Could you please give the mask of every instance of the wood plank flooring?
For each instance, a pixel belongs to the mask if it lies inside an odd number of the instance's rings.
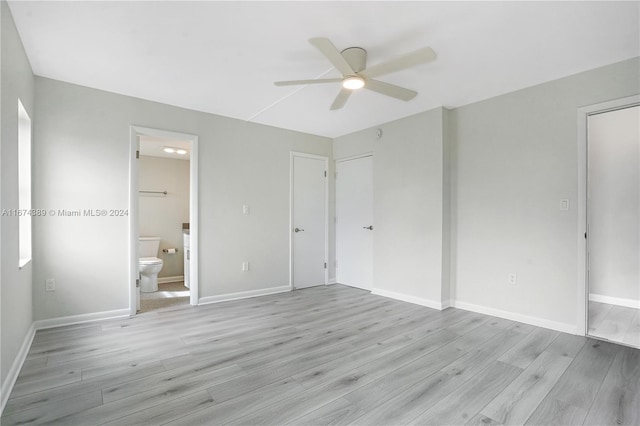
[[[523,424],[546,425],[640,425],[640,350],[451,308],[443,312],[381,297],[346,286],[335,285],[197,307],[175,306],[129,318],[38,331],[1,419],[2,425],[35,424],[85,425],[319,425],[323,424],[380,425],[432,425],[449,424],[510,425]]]
[[[626,307],[591,301],[589,301],[589,335],[595,337],[632,346],[636,348],[640,348],[640,309]]]

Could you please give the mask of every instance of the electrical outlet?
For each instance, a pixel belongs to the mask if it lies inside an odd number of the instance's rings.
[[[247,261],[243,261],[242,264],[242,271],[249,271],[249,262]]]
[[[512,285],[516,285],[517,283],[517,274],[515,273],[509,273],[508,276],[508,283]]]
[[[55,291],[56,290],[56,286],[55,279],[46,279],[45,284],[45,290],[49,292],[51,291]]]

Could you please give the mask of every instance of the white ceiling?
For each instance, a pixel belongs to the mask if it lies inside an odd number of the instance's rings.
[[[145,156],[159,157],[166,158],[184,160],[190,160],[191,143],[189,141],[185,141],[140,135],[139,138],[139,147],[140,155]],[[175,153],[168,153],[163,150],[165,146],[167,147],[184,149],[188,152],[186,155],[182,155]]]
[[[173,105],[329,137],[334,137],[440,106],[456,107],[640,55],[640,1],[556,2],[302,2],[122,1],[106,2],[84,1],[58,2],[10,1],[11,10],[35,74],[42,76]],[[355,93],[341,111],[328,110],[340,87],[332,84],[302,87],[274,87],[273,81],[339,76],[326,59],[307,42],[310,37],[329,37],[339,49],[357,45],[367,50],[370,65],[427,45],[432,47],[438,56],[434,62],[378,78],[419,92],[419,96],[407,103],[366,90]]]

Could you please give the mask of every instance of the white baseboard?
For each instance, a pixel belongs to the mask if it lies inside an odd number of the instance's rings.
[[[442,310],[449,306],[445,306],[440,302],[404,294],[380,289],[372,288],[371,294],[377,295],[394,299],[427,307]]]
[[[157,283],[168,283],[184,281],[184,276],[182,275],[180,276],[162,277],[158,277]]]
[[[603,303],[636,309],[640,309],[640,300],[629,299],[625,298],[619,298],[608,296],[596,294],[589,294],[589,301]]]
[[[223,302],[228,301],[248,298],[267,295],[278,293],[287,292],[291,290],[291,286],[285,285],[287,286],[282,286],[262,289],[231,293],[213,296],[209,296],[200,298],[198,302],[199,305],[206,304]]]
[[[452,300],[451,306],[457,308],[465,310],[502,318],[527,324],[554,330],[571,334],[577,334],[577,327],[573,324],[563,323],[536,317],[529,316],[517,313],[469,303],[456,300]]]
[[[38,330],[83,323],[92,322],[101,320],[128,317],[130,316],[130,309],[121,309],[117,310],[93,313],[63,317],[34,321],[35,329]]]
[[[335,278],[331,279],[329,279],[327,283],[327,285],[329,285],[336,284],[337,282]]]
[[[9,371],[5,380],[2,384],[0,392],[1,397],[0,414],[1,415],[3,411],[23,365],[32,344],[36,329],[33,322],[28,331]]]

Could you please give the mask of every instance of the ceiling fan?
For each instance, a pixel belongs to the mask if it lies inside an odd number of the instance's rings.
[[[436,56],[434,51],[428,46],[370,67],[366,69],[366,60],[367,52],[361,47],[352,47],[339,51],[328,38],[312,38],[308,41],[323,54],[344,77],[340,78],[284,81],[275,82],[275,86],[299,85],[333,83],[342,83],[342,88],[329,109],[336,110],[344,106],[353,91],[362,88],[368,89],[407,102],[416,96],[417,92],[402,87],[379,81],[372,78],[406,69],[433,60]]]

